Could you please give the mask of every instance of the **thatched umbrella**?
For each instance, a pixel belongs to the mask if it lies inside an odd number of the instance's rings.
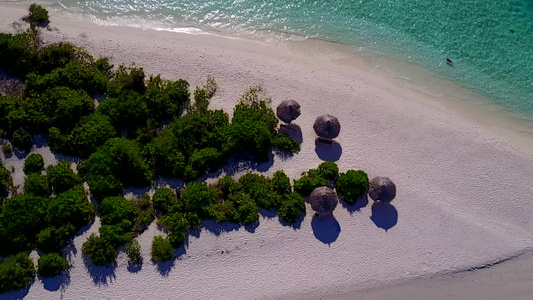
[[[300,107],[300,106],[296,101],[292,100],[286,100],[281,103],[277,108],[277,114],[278,118],[284,122],[289,124],[290,122],[294,120],[301,114]]]
[[[339,134],[341,126],[337,118],[328,114],[329,115],[322,115],[317,118],[315,122],[313,127],[317,135],[322,138],[327,139],[331,139],[336,138]]]
[[[331,214],[336,207],[338,203],[338,199],[337,195],[333,190],[328,187],[319,187],[313,190],[311,194],[309,199],[312,209],[320,216],[325,216]]]
[[[370,182],[369,195],[373,200],[378,201],[385,202],[389,202],[393,200],[396,194],[396,187],[390,178],[386,177],[374,177]]]

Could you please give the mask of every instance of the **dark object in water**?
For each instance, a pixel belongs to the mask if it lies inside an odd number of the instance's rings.
[[[516,32],[512,29],[508,30],[512,33],[514,33]]]
[[[447,63],[449,64],[453,64],[453,62],[450,58],[446,58]]]

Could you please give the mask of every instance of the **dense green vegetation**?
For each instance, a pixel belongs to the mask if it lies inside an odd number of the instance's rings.
[[[39,275],[53,276],[68,266],[59,253],[71,238],[99,214],[102,225],[97,234],[93,233],[82,246],[82,254],[95,265],[113,264],[117,259],[117,250],[123,245],[131,263],[142,263],[140,246],[136,238],[157,218],[157,224],[167,235],[154,237],[151,252],[153,261],[163,262],[174,258],[174,250],[184,245],[190,230],[198,229],[204,220],[236,223],[246,226],[258,224],[260,213],[277,213],[283,224],[297,225],[306,211],[305,198],[319,186],[336,187],[340,197],[351,204],[368,188],[368,178],[364,172],[351,170],[339,175],[339,170],[335,162],[325,162],[309,170],[293,181],[281,170],[274,173],[272,178],[250,172],[237,179],[227,175],[210,185],[197,179],[223,166],[231,159],[250,159],[258,163],[268,161],[274,151],[292,154],[300,150],[300,143],[277,131],[278,121],[270,105],[271,100],[255,87],[246,92],[234,108],[232,116],[222,110],[210,110],[209,104],[217,88],[213,77],[209,77],[205,85],[195,88],[192,100],[186,80],[164,80],[159,75],[147,77],[142,68],[121,66],[114,68],[107,59],[96,59],[82,49],[67,43],[42,46],[36,29],[14,35],[0,33],[0,68],[9,74],[26,80],[22,95],[0,96],[0,137],[9,140],[19,151],[31,150],[33,134],[48,134],[49,144],[55,152],[82,158],[75,171],[68,160],[44,169],[44,160],[40,154],[28,154],[24,163],[25,182],[24,193],[8,197],[12,182],[11,173],[0,164],[0,255],[11,255],[36,248],[46,253],[39,260]],[[26,286],[34,274],[34,266],[24,253],[6,258],[0,266],[0,292]],[[152,196],[145,194],[135,200],[123,198],[125,188],[150,186],[158,174],[184,180],[182,189],[158,188]],[[89,200],[89,194],[98,205],[98,212]],[[89,190],[84,189],[82,182],[88,182]]]
[[[68,269],[68,263],[60,254],[56,253],[49,253],[42,256],[38,259],[38,274],[43,277],[53,277],[57,275],[62,271]]]
[[[0,211],[0,244],[4,245],[0,248],[0,254],[5,255],[13,254],[22,251],[30,250],[36,247],[45,252],[57,252],[66,246],[66,241],[84,226],[93,221],[95,213],[94,207],[87,199],[87,195],[81,184],[81,180],[73,172],[68,162],[62,162],[57,165],[48,167],[46,175],[30,172],[25,178],[25,190],[23,194],[16,195],[3,202]],[[38,166],[42,166],[39,159],[36,159]],[[27,167],[33,164],[26,164]],[[39,167],[34,170],[43,168]]]
[[[33,263],[26,253],[19,253],[17,254],[6,258],[2,261],[0,261],[0,293],[12,290],[18,290],[26,287],[33,280],[35,272],[35,268]]]

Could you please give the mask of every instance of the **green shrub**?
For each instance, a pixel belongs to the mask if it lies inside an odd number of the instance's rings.
[[[127,91],[131,91],[135,92],[139,94],[144,94],[146,87],[144,82],[145,76],[143,68],[126,67],[122,65],[116,70],[114,75],[109,82],[107,92],[110,97],[116,97],[121,94]]]
[[[44,161],[42,156],[43,155],[34,153],[27,156],[25,161],[24,163],[23,170],[26,175],[30,173],[38,173],[40,174],[44,168]]]
[[[368,190],[369,182],[367,174],[363,171],[359,170],[355,171],[354,170],[350,170],[345,173],[340,174],[336,184],[336,190],[340,198],[347,202],[348,204],[352,204],[356,202],[358,198],[365,194]]]
[[[19,253],[19,254],[6,258],[0,263],[0,293],[2,293],[13,290],[19,290],[24,288],[29,285],[31,281],[34,277],[35,272],[35,268],[33,262],[26,253]]]
[[[184,176],[186,180],[193,180],[199,176],[204,175],[206,171],[212,168],[221,164],[221,153],[219,153],[217,149],[213,148],[203,148],[205,149],[195,150],[189,158],[189,163],[185,169],[185,176]]]
[[[288,223],[294,223],[306,210],[304,198],[300,194],[293,192],[288,194],[284,195],[283,200],[281,207],[278,212],[279,218],[284,221]]]
[[[49,22],[49,18],[48,11],[45,9],[40,5],[34,3],[30,5],[29,10],[29,14],[28,18],[30,22],[37,23],[47,23]]]
[[[127,220],[123,220],[117,224],[113,225],[102,225],[99,230],[100,234],[100,238],[110,243],[114,248],[118,248],[120,246],[132,241],[133,237],[132,228],[133,226],[131,221]]]
[[[35,245],[35,235],[48,225],[45,220],[48,201],[47,199],[26,193],[14,196],[4,203],[0,212],[0,246],[0,254],[5,255],[32,249]]]
[[[107,88],[108,78],[97,69],[95,65],[90,65],[78,60],[72,60],[65,65],[64,67],[55,69],[51,72],[43,75],[31,74],[27,75],[24,90],[24,95],[38,95],[46,91],[55,87],[62,86],[67,87],[73,90],[83,90],[90,95],[103,94]]]
[[[78,167],[79,173],[87,179],[90,187],[91,193],[100,200],[102,196],[112,195],[116,195],[122,192],[122,185],[142,187],[149,185],[151,176],[147,163],[142,156],[140,147],[135,141],[131,141],[124,138],[114,138],[109,140],[86,160],[81,163]]]
[[[170,127],[171,135],[167,137],[173,141],[177,147],[177,149],[187,160],[196,151],[200,149],[211,148],[217,149],[219,152],[224,153],[230,138],[230,130],[228,114],[221,110],[209,111],[202,114],[197,113],[189,114],[175,120]]]
[[[179,115],[181,109],[189,100],[190,95],[188,90],[189,86],[188,82],[184,80],[173,81],[167,80],[162,80],[159,75],[156,76],[149,79],[144,97],[147,104],[149,117],[155,120],[169,119],[171,120]]]
[[[338,179],[339,175],[339,170],[337,164],[334,162],[328,161],[320,164],[318,168],[318,173],[319,171],[320,176],[328,180],[329,181],[335,181]]]
[[[61,134],[61,131],[57,128],[53,127],[49,129],[49,137],[51,147],[64,154],[79,156],[83,158],[89,157],[93,153],[109,139],[117,136],[117,134],[115,129],[107,116],[99,114],[89,115],[88,118],[83,117],[73,130],[68,134]]]
[[[217,186],[221,191],[222,193],[222,197],[227,200],[229,195],[237,192],[242,191],[242,185],[238,182],[234,180],[231,176],[227,175],[226,175],[219,179]]]
[[[137,230],[141,233],[147,229],[150,224],[151,224],[155,217],[152,211],[148,209],[147,210],[143,210],[139,211],[138,216],[136,220],[137,228]]]
[[[47,167],[47,176],[49,184],[51,189],[56,195],[64,192],[76,186],[80,185],[83,181],[80,176],[74,173],[74,172],[69,161],[61,161],[56,165]]]
[[[292,188],[291,186],[289,177],[285,174],[283,170],[279,170],[274,173],[272,178],[271,180],[273,188],[273,190],[279,195],[283,195],[281,196],[288,194],[292,192]]]
[[[266,105],[272,100],[262,98],[260,88],[251,88],[242,98],[239,104],[235,105],[232,122],[232,138],[237,151],[244,151],[250,153],[256,161],[261,162],[268,161],[271,152],[275,129],[278,123],[278,119],[272,109]]]
[[[194,97],[195,101],[194,105],[192,108],[193,112],[203,113],[207,112],[208,108],[209,102],[210,97],[208,93],[205,89],[198,87],[197,86],[194,92]]]
[[[35,71],[39,63],[38,50],[36,35],[29,30],[28,31],[15,35],[0,33],[0,68],[4,69],[10,74],[14,76],[24,77],[29,73]]]
[[[70,61],[77,59],[83,60],[90,61],[92,60],[92,56],[82,49],[74,45],[69,43],[62,42],[57,44],[51,44],[41,48],[38,54],[39,59],[38,68],[34,71],[40,75],[52,72],[55,68],[62,68],[66,66]]]
[[[294,190],[304,197],[310,195],[315,188],[323,186],[327,186],[327,179],[323,177],[317,169],[311,169],[307,172],[303,172],[299,180],[294,180]]]
[[[109,197],[104,199],[99,206],[98,209],[101,219],[101,223],[104,225],[112,225],[121,223],[124,220],[128,220],[132,225],[137,216],[137,212],[136,207],[134,202],[125,198],[121,197]]]
[[[71,224],[66,224],[58,228],[52,226],[44,229],[37,234],[36,239],[36,244],[39,249],[43,251],[48,253],[53,252],[58,252],[62,250],[67,244],[67,238],[72,235],[76,232],[76,228]]]
[[[242,186],[245,193],[249,194],[252,200],[260,207],[267,209],[278,208],[281,202],[281,197],[274,192],[272,183],[271,183],[270,179],[262,175],[251,173],[247,173],[240,178],[239,182]]]
[[[38,272],[40,276],[47,277],[53,277],[57,275],[62,271],[68,269],[68,263],[60,254],[56,253],[51,253],[41,256],[38,260]]]
[[[12,144],[20,150],[26,151],[30,150],[33,144],[32,138],[31,134],[24,129],[21,128],[14,131],[13,134]]]
[[[196,213],[188,213],[186,216],[187,223],[191,229],[196,229],[200,227],[202,221]]]
[[[152,198],[152,199],[154,210],[163,214],[167,213],[171,207],[177,204],[177,199],[173,190],[174,189],[168,188],[160,188],[155,191],[155,192]]]
[[[129,262],[132,263],[136,264],[142,262],[142,258],[140,250],[141,250],[140,244],[139,244],[137,239],[132,239],[134,240],[126,244],[125,249],[127,256],[128,254]]]
[[[204,182],[190,182],[181,193],[180,200],[184,203],[186,212],[193,212],[197,213],[200,218],[207,218],[211,217],[210,211],[210,207],[216,206],[217,190],[209,186]]]
[[[157,235],[159,236],[155,236],[152,243],[151,252],[152,257],[153,261],[160,263],[168,261],[172,259],[174,255],[173,254],[173,248],[168,238],[164,238],[163,236]]]
[[[69,190],[60,194],[49,202],[47,213],[47,222],[52,225],[58,227],[65,226],[65,224],[71,224],[74,228],[74,232],[89,224],[94,219],[95,211],[93,204],[87,200],[87,195],[82,186],[77,186]]]
[[[186,235],[185,234],[189,227],[187,220],[183,214],[179,212],[175,212],[170,214],[159,219],[157,224],[163,228],[163,229],[169,233],[169,240],[173,248],[178,248],[182,246],[185,240]]]
[[[272,144],[274,148],[278,150],[278,151],[285,152],[292,154],[298,153],[299,152],[301,147],[299,142],[291,138],[288,134],[282,133],[275,133],[273,136]]]
[[[115,97],[111,97],[104,100],[98,107],[98,112],[109,117],[112,124],[118,129],[124,128],[133,129],[140,128],[146,125],[148,114],[148,108],[146,103],[140,94],[132,91],[125,91]]]
[[[12,179],[11,172],[4,167],[0,160],[0,200],[7,197],[9,192],[10,187],[11,187],[13,182]]]
[[[179,150],[178,139],[173,134],[171,128],[166,128],[161,130],[158,136],[153,139],[146,147],[147,151],[154,162],[154,166],[158,174],[170,176],[179,178],[183,176],[186,162],[186,158]]]
[[[12,149],[11,144],[7,143],[9,142],[4,142],[2,145],[2,149],[5,155],[8,155],[12,153]]]
[[[100,237],[93,233],[89,237],[82,245],[82,254],[89,258],[94,265],[101,266],[108,264],[114,263],[118,254],[115,249],[110,242]]]
[[[47,197],[50,195],[50,188],[49,188],[47,176],[36,173],[31,173],[26,176],[24,190],[26,193],[31,194],[36,196]]]

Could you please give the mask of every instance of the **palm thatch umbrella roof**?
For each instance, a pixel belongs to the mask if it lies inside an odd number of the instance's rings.
[[[289,123],[294,120],[301,114],[300,107],[300,106],[296,101],[292,100],[286,100],[281,103],[277,108],[277,115],[279,119],[286,123]]]
[[[370,182],[369,195],[374,201],[388,202],[392,201],[395,197],[396,193],[396,187],[390,178],[386,177],[374,177]]]
[[[322,115],[317,118],[315,122],[313,127],[317,135],[322,138],[328,139],[332,139],[338,136],[340,132],[341,126],[337,118],[328,114],[326,115]]]
[[[323,186],[325,187],[319,187],[313,190],[311,194],[309,199],[312,209],[320,216],[325,216],[331,214],[336,207],[338,203],[338,198],[336,194],[331,188]]]

